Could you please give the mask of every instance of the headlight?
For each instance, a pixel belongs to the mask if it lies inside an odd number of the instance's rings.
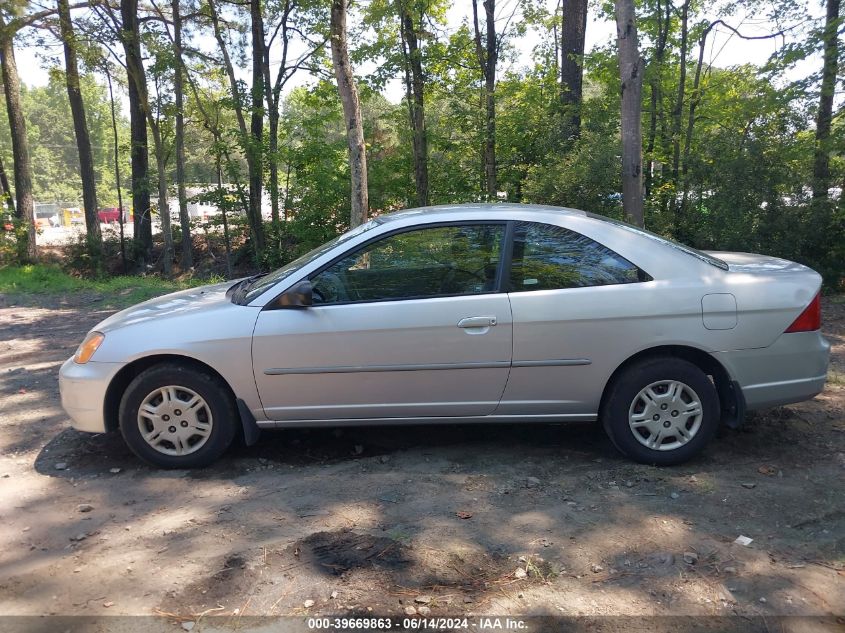
[[[88,362],[104,340],[104,334],[92,330],[86,337],[77,350],[74,356],[74,362],[80,364],[84,364]]]

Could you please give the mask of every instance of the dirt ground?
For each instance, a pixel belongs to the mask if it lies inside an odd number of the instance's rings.
[[[825,301],[825,333],[834,346],[830,386],[813,401],[751,416],[742,430],[723,432],[699,459],[677,468],[652,468],[624,461],[595,425],[384,428],[265,432],[257,446],[236,448],[212,468],[194,472],[152,470],[132,456],[118,435],[89,435],[72,430],[59,402],[57,371],[87,331],[108,312],[98,311],[97,297],[38,298],[0,296],[0,612],[5,615],[158,615],[171,630],[201,630],[212,617],[392,615],[604,616],[609,615],[825,616],[835,629],[845,623],[845,343],[845,301]],[[747,547],[733,542],[741,535],[754,539]]]

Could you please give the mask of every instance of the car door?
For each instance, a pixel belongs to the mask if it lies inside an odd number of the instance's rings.
[[[506,223],[467,223],[417,227],[381,236],[343,255],[311,276],[314,306],[303,309],[264,309],[258,317],[253,338],[254,373],[265,413],[270,420],[318,420],[479,416],[490,414],[497,406],[507,381],[512,349],[512,318],[507,294],[499,291]]]
[[[560,226],[534,222],[516,222],[514,229],[512,260],[506,284],[509,291],[514,322],[513,364],[507,387],[496,414],[533,416],[564,415],[577,419],[594,419],[607,380],[618,364],[637,348],[639,338],[653,322],[638,316],[638,304],[643,304],[641,283],[650,279],[646,273],[617,253],[587,236]]]

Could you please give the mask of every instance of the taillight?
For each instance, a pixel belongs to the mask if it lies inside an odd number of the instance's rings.
[[[804,310],[785,331],[785,333],[813,331],[819,330],[821,326],[821,313],[820,294],[819,292]]]

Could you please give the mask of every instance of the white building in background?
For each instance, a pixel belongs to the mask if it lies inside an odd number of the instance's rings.
[[[191,200],[205,193],[216,189],[216,185],[205,185],[203,186],[190,186],[186,187],[186,193],[188,201],[187,207],[189,215],[191,219],[205,220],[217,216],[222,212],[215,204],[193,201]],[[262,216],[268,221],[271,217],[271,201],[268,193],[265,189],[262,193]],[[169,197],[168,204],[172,219],[178,222],[179,214],[179,206],[178,197]],[[228,184],[223,186],[234,194],[235,190],[234,185]]]
[[[220,211],[216,205],[209,203],[193,201],[194,198],[206,192],[214,189],[213,185],[203,187],[186,187],[186,195],[188,200],[187,207],[189,217],[193,220],[199,219],[200,220],[208,219],[220,214]],[[178,197],[171,197],[167,200],[172,219],[177,222],[179,218],[179,202]]]

